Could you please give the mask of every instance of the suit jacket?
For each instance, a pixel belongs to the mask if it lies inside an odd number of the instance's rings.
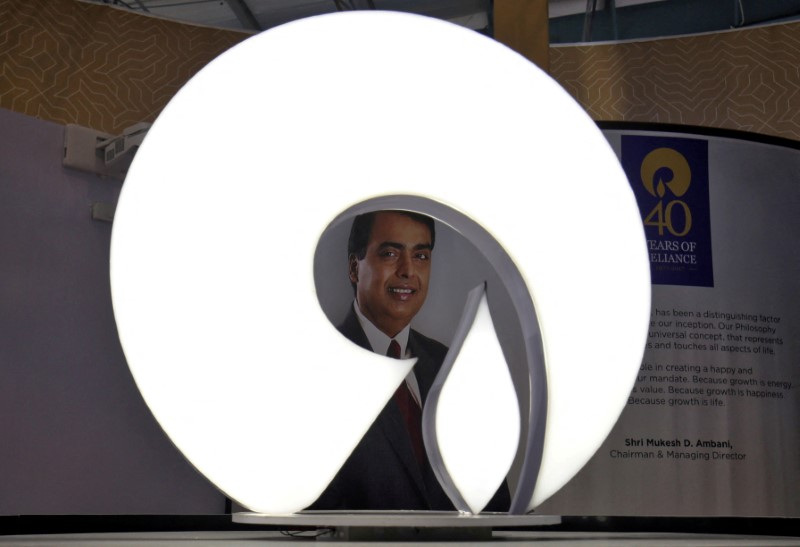
[[[429,463],[420,466],[415,456],[405,423],[397,405],[392,398],[386,405],[329,486],[309,509],[329,510],[334,509],[363,510],[442,510],[453,511],[454,507],[437,480]],[[426,400],[430,388],[448,350],[446,346],[411,329],[408,345],[417,362],[414,367],[422,401]],[[352,309],[338,329],[349,339],[363,348],[373,351],[355,313]],[[510,504],[508,488],[504,483],[486,510],[507,511]]]

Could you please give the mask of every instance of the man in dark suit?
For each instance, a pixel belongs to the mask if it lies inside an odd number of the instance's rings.
[[[411,321],[423,305],[427,294],[435,236],[434,220],[424,215],[400,211],[380,211],[357,216],[353,223],[348,244],[348,274],[355,291],[355,301],[339,329],[347,338],[365,349],[398,358],[418,358],[414,368],[385,407],[321,497],[312,505],[312,509],[388,510],[455,510],[453,505],[437,481],[423,448],[420,425],[421,409],[447,351],[446,346],[410,328]],[[486,510],[507,511],[510,503],[507,486],[503,485]]]

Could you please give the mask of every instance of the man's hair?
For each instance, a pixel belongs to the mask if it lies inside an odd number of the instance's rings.
[[[416,221],[421,223],[428,227],[431,238],[431,249],[433,249],[435,241],[435,228],[434,221],[431,217],[418,213],[408,211],[396,210],[388,210],[386,211],[376,211],[362,214],[355,217],[352,225],[348,242],[348,260],[351,255],[355,256],[357,260],[362,260],[366,255],[366,251],[375,217],[378,213],[385,212],[398,213],[409,217]]]

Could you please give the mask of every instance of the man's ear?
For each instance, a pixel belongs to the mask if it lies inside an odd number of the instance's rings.
[[[348,258],[348,270],[349,278],[352,283],[357,284],[358,282],[358,261],[355,254],[350,254]]]

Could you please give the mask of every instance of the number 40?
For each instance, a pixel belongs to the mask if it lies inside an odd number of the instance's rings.
[[[691,230],[692,219],[690,210],[688,206],[685,202],[678,200],[672,200],[664,207],[661,200],[657,204],[644,219],[644,226],[656,226],[660,235],[664,235],[664,227],[674,236],[681,237],[686,235]],[[676,230],[673,221],[673,208],[677,205],[683,208],[684,218],[684,223],[683,230],[679,231]]]

